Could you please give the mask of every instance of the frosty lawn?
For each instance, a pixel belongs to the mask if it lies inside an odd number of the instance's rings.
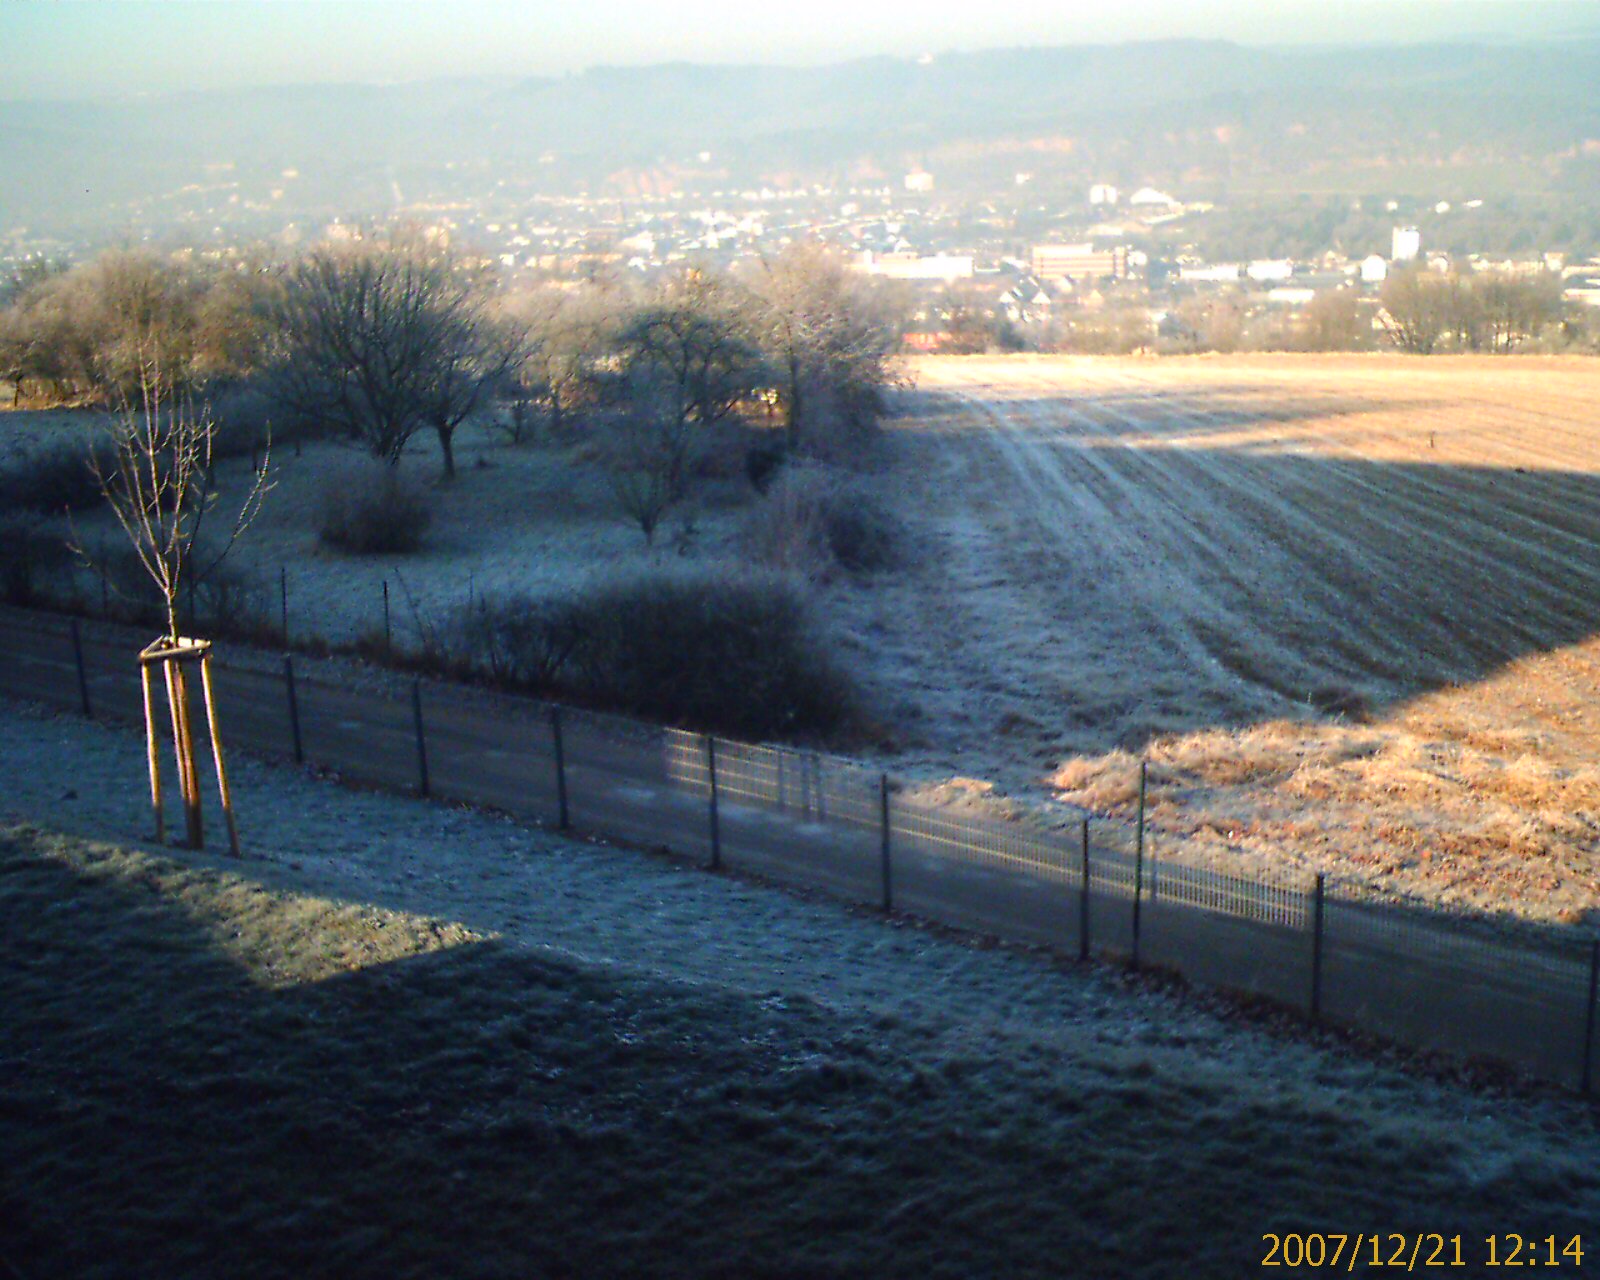
[[[1031,956],[983,950],[623,852],[576,845],[487,816],[335,788],[292,771],[241,760],[238,803],[256,859],[231,864],[12,826],[0,842],[0,1072],[8,1082],[0,1117],[0,1214],[25,1225],[0,1250],[20,1275],[535,1275],[1238,1275],[1258,1265],[1265,1230],[1577,1230],[1600,1210],[1599,1138],[1590,1112],[1573,1102],[1479,1093],[1266,1034],[1094,970],[1058,970]],[[135,734],[1,708],[0,755],[16,784],[0,804],[0,821],[54,819],[80,836],[140,829],[139,742]]]

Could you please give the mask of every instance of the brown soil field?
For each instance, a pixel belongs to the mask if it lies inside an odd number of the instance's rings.
[[[897,583],[837,596],[838,613],[902,743],[899,763],[931,788],[961,777],[984,780],[943,789],[1066,820],[1079,807],[1126,819],[1136,791],[1137,759],[1149,760],[1155,847],[1162,856],[1242,871],[1325,872],[1343,886],[1475,912],[1556,924],[1600,921],[1600,500],[1600,360],[1273,355],[1178,358],[969,357],[916,360],[890,432],[897,482],[919,554]]]

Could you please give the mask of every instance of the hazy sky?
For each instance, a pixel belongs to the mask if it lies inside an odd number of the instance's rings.
[[[808,0],[775,4],[768,0],[501,0],[0,0],[0,98],[77,97],[304,81],[386,81],[469,74],[562,74],[593,66],[683,60],[714,62],[818,62],[883,53],[906,56],[960,49],[1186,37],[1213,37],[1255,43],[1534,37],[1583,29],[1600,34],[1598,0],[1078,0],[957,0]]]

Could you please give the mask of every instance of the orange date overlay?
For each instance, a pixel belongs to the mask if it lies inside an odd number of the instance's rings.
[[[1350,1273],[1383,1268],[1404,1271],[1472,1268],[1567,1269],[1570,1273],[1582,1268],[1584,1251],[1580,1235],[1527,1236],[1511,1232],[1479,1237],[1433,1233],[1264,1233],[1262,1266],[1342,1270]]]

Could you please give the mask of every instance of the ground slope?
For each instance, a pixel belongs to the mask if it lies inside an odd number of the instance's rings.
[[[144,853],[126,841],[141,826],[141,743],[131,732],[0,708],[0,758],[17,782],[0,805],[0,824],[48,815],[63,829],[121,836],[109,846],[13,824],[0,837],[0,1066],[8,1083],[0,1123],[6,1261],[20,1275],[520,1275],[1234,1276],[1260,1263],[1263,1231],[1439,1231],[1476,1237],[1508,1228],[1569,1233],[1600,1211],[1600,1135],[1584,1107],[1423,1081],[1348,1054],[1277,1038],[1091,970],[1056,971],[1037,958],[971,947],[622,852],[575,845],[486,816],[341,789],[294,772],[240,760],[238,791],[250,861]]]

